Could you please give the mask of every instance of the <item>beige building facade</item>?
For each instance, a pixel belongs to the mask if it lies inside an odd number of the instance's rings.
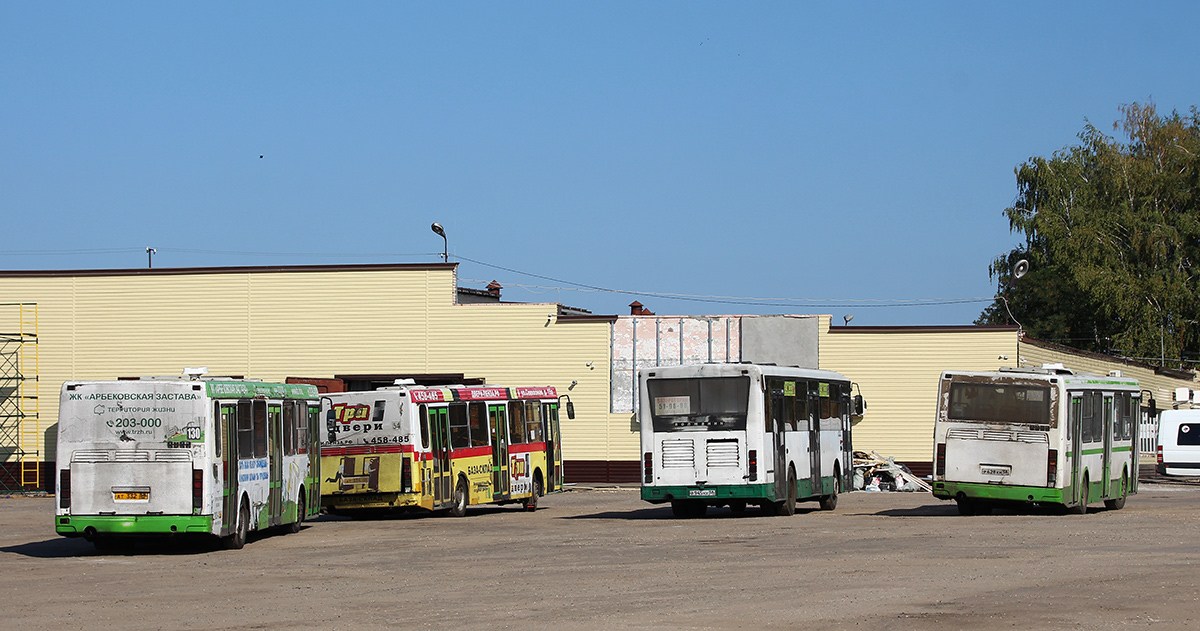
[[[639,453],[634,394],[636,370],[650,366],[711,361],[772,361],[838,371],[853,380],[868,403],[866,415],[854,428],[854,448],[894,457],[919,472],[929,468],[938,378],[942,370],[994,370],[1001,366],[1061,363],[1075,370],[1103,374],[1115,369],[1137,378],[1160,408],[1168,407],[1173,388],[1195,384],[1192,372],[1166,371],[1021,338],[1017,327],[834,327],[830,316],[595,316],[552,303],[507,303],[499,300],[499,291],[460,290],[455,264],[437,264],[0,272],[0,301],[36,306],[36,381],[36,416],[25,419],[30,450],[44,472],[53,470],[59,389],[63,381],[180,374],[184,367],[205,366],[212,375],[237,375],[272,381],[291,378],[324,379],[347,375],[456,375],[502,386],[553,386],[572,401],[577,417],[562,424],[565,471],[568,482],[638,482]],[[0,459],[10,477],[20,454],[13,444],[0,444]],[[48,489],[53,483],[43,472],[38,486]],[[10,403],[14,392],[0,388],[0,396]],[[0,331],[14,328],[16,322],[0,322]]]
[[[37,305],[37,418],[24,420],[39,434],[35,457],[45,464],[54,462],[58,394],[63,381],[180,374],[185,367],[205,366],[211,375],[237,375],[273,381],[296,377],[319,378],[345,374],[460,374],[502,386],[553,386],[573,402],[578,418],[563,423],[565,469],[606,469],[602,464],[628,452],[628,417],[615,424],[608,413],[608,350],[611,317],[560,316],[560,305],[493,302],[461,305],[457,299],[456,264],[418,265],[306,266],[234,268],[0,272],[0,294],[5,302]],[[0,456],[11,470],[18,456],[10,445]],[[609,441],[609,427],[624,425],[622,434]],[[53,469],[43,463],[42,488],[52,483],[43,473]]]

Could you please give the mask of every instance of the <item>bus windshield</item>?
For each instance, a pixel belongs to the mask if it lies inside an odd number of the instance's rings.
[[[1017,385],[1009,383],[952,383],[950,389],[950,395],[947,416],[949,420],[997,423],[1010,423],[1051,425],[1050,390],[1048,386]]]
[[[746,423],[750,381],[748,377],[713,377],[715,378],[649,379],[647,387],[652,407],[653,429],[657,432],[746,430]]]

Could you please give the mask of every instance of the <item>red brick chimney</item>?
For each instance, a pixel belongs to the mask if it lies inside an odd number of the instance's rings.
[[[496,280],[492,280],[486,287],[487,291],[498,299],[500,298],[501,290],[503,287]]]
[[[645,315],[643,316],[655,315],[654,312],[645,309],[643,305],[636,300],[630,304],[630,315]]]

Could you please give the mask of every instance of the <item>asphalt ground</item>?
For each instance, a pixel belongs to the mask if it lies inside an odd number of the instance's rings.
[[[1118,512],[1095,507],[1083,517],[1033,510],[961,518],[954,505],[921,493],[844,493],[835,512],[802,503],[793,517],[767,517],[752,508],[739,518],[723,507],[700,519],[676,520],[668,507],[645,504],[634,488],[580,488],[543,498],[541,510],[528,514],[517,507],[472,507],[465,518],[431,515],[365,520],[323,517],[294,534],[259,533],[240,551],[213,550],[184,542],[154,542],[103,555],[83,540],[57,537],[52,526],[53,498],[0,498],[0,611],[5,629],[242,629],[509,628],[532,629],[741,629],[760,628],[910,630],[947,629],[1200,629],[1200,487],[1149,483]]]

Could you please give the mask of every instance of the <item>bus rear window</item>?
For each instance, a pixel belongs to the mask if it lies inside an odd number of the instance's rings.
[[[1180,425],[1176,444],[1182,446],[1188,445],[1189,446],[1200,445],[1200,423],[1185,423]]]
[[[949,420],[1000,423],[1013,423],[1051,425],[1050,402],[1050,388],[1046,386],[1036,386],[990,383],[952,383],[950,389],[950,397],[947,414]]]
[[[653,428],[655,432],[745,430],[750,382],[749,377],[721,377],[715,378],[680,379],[648,379],[647,387],[652,408]]]

